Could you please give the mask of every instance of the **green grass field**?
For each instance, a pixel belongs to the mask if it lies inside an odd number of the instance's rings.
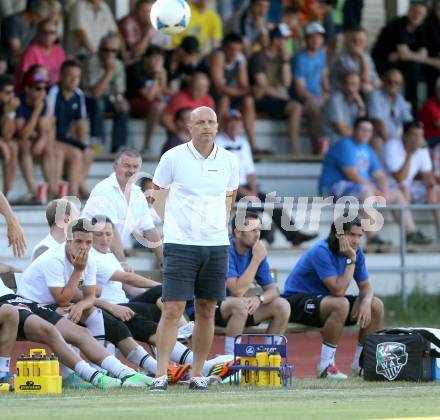
[[[205,392],[190,392],[183,386],[176,386],[163,393],[126,389],[108,392],[95,390],[89,391],[66,391],[60,396],[30,396],[2,394],[0,398],[0,419],[90,419],[100,420],[137,418],[142,419],[250,419],[333,419],[440,418],[440,383],[368,383],[359,379],[340,382],[331,382],[327,380],[295,380],[293,387],[274,390],[260,389],[248,389],[227,385],[220,385]]]

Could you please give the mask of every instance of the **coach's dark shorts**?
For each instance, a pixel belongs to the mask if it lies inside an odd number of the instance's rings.
[[[323,327],[324,323],[321,319],[320,314],[320,304],[325,295],[314,295],[297,293],[284,298],[289,302],[291,309],[291,313],[289,322],[294,322],[316,327]],[[349,313],[350,315],[357,296],[351,295],[346,295],[345,298],[347,298],[350,306]],[[352,320],[349,315],[344,325],[348,326],[355,325],[358,320]]]
[[[165,243],[163,252],[164,258],[163,289],[162,299],[165,301],[188,301],[192,300],[194,296],[201,299],[218,300],[223,300],[225,297],[228,262],[229,246],[207,246],[185,245]]]

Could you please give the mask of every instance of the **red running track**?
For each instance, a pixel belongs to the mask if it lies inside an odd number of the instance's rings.
[[[321,335],[317,332],[311,332],[302,334],[291,334],[287,336],[289,348],[289,361],[294,367],[294,377],[316,377],[316,366],[319,361],[321,346]],[[357,340],[355,335],[351,333],[343,336],[337,350],[336,357],[336,362],[339,369],[345,373],[349,372]],[[20,354],[29,354],[29,348],[40,348],[41,345],[28,342],[18,342],[13,353],[11,373],[15,368],[15,361]],[[210,356],[212,357],[218,354],[222,354],[224,349],[224,338],[216,335]]]

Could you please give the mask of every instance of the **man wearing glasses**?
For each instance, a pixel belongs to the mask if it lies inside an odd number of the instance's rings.
[[[113,116],[113,127],[111,149],[112,152],[116,152],[124,146],[127,135],[128,113],[128,103],[124,96],[126,89],[126,83],[125,70],[122,61],[117,58],[121,45],[119,36],[110,34],[104,37],[101,41],[98,54],[93,55],[86,61],[85,65],[83,81],[85,89],[87,108],[90,118],[92,142],[99,144],[103,140],[104,134],[104,113],[110,112]]]

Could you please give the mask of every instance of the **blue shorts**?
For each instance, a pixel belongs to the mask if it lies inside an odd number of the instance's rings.
[[[163,252],[164,258],[164,263],[162,301],[191,301],[194,297],[197,298],[217,301],[225,298],[229,250],[229,245],[219,246],[202,246],[165,243]]]

